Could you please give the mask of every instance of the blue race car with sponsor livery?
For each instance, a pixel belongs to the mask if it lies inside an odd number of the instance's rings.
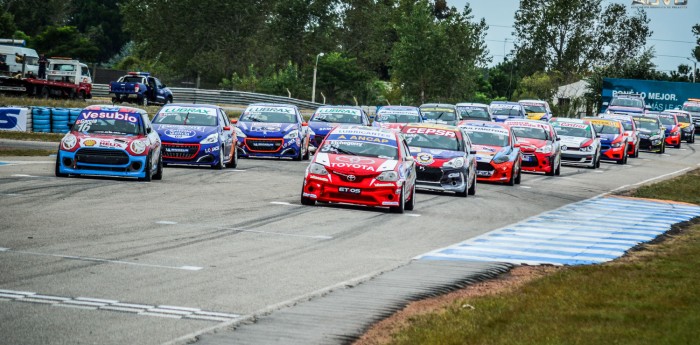
[[[389,129],[399,131],[405,126],[410,123],[423,123],[423,118],[420,110],[418,107],[410,106],[383,106],[378,110],[371,127]]]
[[[526,111],[523,105],[517,102],[499,101],[492,101],[489,106],[491,110],[494,121],[498,122],[502,122],[509,119],[526,119],[527,117]]]
[[[173,104],[162,107],[155,116],[153,120],[153,126],[155,130],[161,137],[163,148],[163,164],[181,164],[210,166],[216,169],[222,169],[226,166],[233,168],[237,167],[237,138],[229,120],[223,109],[215,105]]]
[[[54,174],[58,177],[66,177],[70,175],[97,175],[119,177],[132,177],[143,181],[160,180],[163,174],[163,166],[161,152],[161,140],[152,126],[147,113],[142,109],[104,105],[91,105],[82,111],[68,133],[61,140],[57,154]]]
[[[332,128],[341,125],[355,125],[370,126],[370,121],[368,115],[360,107],[352,106],[322,106],[317,109],[308,122],[308,126],[311,131],[310,137],[311,139],[310,151],[315,151]]]
[[[450,125],[456,126],[459,121],[457,113],[456,106],[452,104],[430,103],[420,105],[420,110],[423,117],[423,122]]]
[[[303,121],[301,114],[296,106],[284,104],[269,104],[260,103],[249,105],[238,120],[234,120],[236,133],[239,139],[238,146],[240,157],[274,157],[279,158],[288,157],[298,161],[308,159],[309,155],[310,133],[307,123]]]

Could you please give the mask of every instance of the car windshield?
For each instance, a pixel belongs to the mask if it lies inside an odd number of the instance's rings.
[[[675,122],[672,116],[659,116],[659,119],[663,126],[675,126]]]
[[[416,147],[457,151],[460,149],[460,144],[458,138],[449,136],[432,134],[418,133],[403,133],[409,146]]]
[[[694,106],[696,105],[684,105],[682,109],[683,110],[691,112],[700,112],[700,105]]]
[[[362,118],[360,113],[351,110],[347,110],[339,109],[337,113],[331,109],[327,111],[321,110],[313,115],[309,122],[324,122],[339,123],[358,124],[362,124]]]
[[[618,120],[621,122],[622,126],[625,131],[630,131],[634,130],[634,128],[632,122],[628,120]]]
[[[320,152],[325,153],[349,155],[357,156],[374,157],[385,159],[398,159],[398,148],[395,146],[348,140],[331,140],[325,142],[323,146],[321,147]]]
[[[595,124],[594,122],[593,126],[597,133],[602,134],[620,134],[619,127],[609,125]]]
[[[242,122],[253,122],[276,123],[297,123],[297,118],[292,109],[286,108],[266,108],[258,107],[252,109],[246,110],[239,120]]]
[[[216,114],[209,114],[197,112],[161,112],[153,119],[153,123],[156,124],[182,125],[205,126],[217,126],[217,119]]]
[[[540,128],[528,127],[511,127],[513,131],[518,138],[528,138],[542,140],[548,140],[547,135],[545,129],[541,127]]]
[[[684,123],[689,123],[691,122],[690,117],[686,114],[677,113],[676,118],[677,116],[678,121]]]
[[[468,129],[466,129],[473,144],[479,145],[498,146],[503,147],[508,145],[508,134],[495,132],[471,131]]]
[[[441,109],[437,110],[430,109],[426,110],[422,110],[423,117],[427,120],[433,120],[452,121],[456,120],[456,115],[454,110],[450,109]]]
[[[128,114],[130,119],[135,121],[117,119],[95,118],[86,118],[82,116],[78,119],[76,121],[71,130],[84,133],[99,134],[110,134],[133,135],[142,134],[140,119],[140,115]]]
[[[519,116],[520,114],[519,109],[518,109],[514,107],[498,107],[500,108],[496,108],[492,109],[493,115],[500,115],[515,116]]]
[[[546,111],[545,107],[542,105],[524,105],[524,108],[527,113],[545,113]]]
[[[641,120],[635,119],[635,122],[638,128],[647,130],[652,131],[660,130],[659,129],[659,124],[655,121],[651,120]]]
[[[394,123],[417,123],[421,121],[419,113],[403,113],[381,112],[376,115],[375,121],[379,122]]]
[[[555,122],[554,126],[556,133],[560,136],[582,137],[587,138],[591,138],[592,136],[590,127],[586,125],[582,124],[556,124]]]
[[[643,104],[641,100],[632,98],[615,98],[611,101],[610,105],[613,106],[621,106],[628,107],[643,108]]]
[[[490,120],[490,116],[488,112],[485,108],[476,107],[462,108],[458,108],[460,116],[462,120],[475,119],[483,119]]]
[[[144,77],[134,76],[132,77],[124,77],[122,80],[122,82],[127,83],[144,83]]]

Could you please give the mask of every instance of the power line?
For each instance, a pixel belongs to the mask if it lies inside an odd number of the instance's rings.
[[[648,40],[653,41],[673,42],[680,43],[685,43],[694,44],[697,42],[688,41],[672,40],[660,39],[656,39],[648,38]]]

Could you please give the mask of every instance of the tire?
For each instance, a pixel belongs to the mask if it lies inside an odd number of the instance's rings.
[[[464,187],[464,190],[462,191],[455,192],[455,196],[462,197],[467,197],[468,195],[469,187],[468,182],[467,182]]]
[[[627,147],[625,147],[623,158],[616,162],[616,163],[622,165],[626,164],[627,162]]]
[[[237,168],[238,160],[238,151],[235,145],[231,147],[233,152],[231,160],[228,164],[227,167],[230,168]]]
[[[639,144],[635,145],[635,150],[632,155],[629,155],[633,158],[637,158],[639,154],[639,145],[637,145]]]
[[[402,188],[402,189],[398,206],[394,206],[390,207],[390,212],[392,213],[403,214],[405,210],[405,188]]]
[[[301,160],[306,161],[309,159],[310,155],[309,148],[309,143],[307,139],[306,149],[304,154]]]
[[[167,101],[164,103],[169,104],[173,103],[173,101],[172,97],[167,97],[166,100]]]
[[[56,161],[55,166],[55,176],[58,177],[68,177],[68,174],[60,173],[60,154],[57,153]]]
[[[666,142],[662,143],[661,148],[658,153],[659,154],[664,154],[665,152],[665,143]]]
[[[600,152],[598,152],[595,165],[595,169],[596,169],[600,168],[601,164],[601,156]]]
[[[152,171],[151,158],[151,154],[149,154],[146,160],[144,169],[145,175],[143,178],[139,178],[139,181],[148,182],[152,181]]]
[[[140,100],[140,104],[144,106],[148,106],[148,100],[146,96],[145,96]]]
[[[153,176],[153,180],[162,180],[163,174],[163,168],[162,153],[159,157],[156,172]]]
[[[303,189],[302,187],[302,192],[300,197],[300,201],[302,205],[309,206],[313,206],[316,204],[316,200],[303,196]]]
[[[296,154],[293,158],[294,161],[301,161],[303,157],[303,148],[300,148],[300,149],[297,155]]]
[[[405,205],[405,210],[409,210],[410,211],[414,210],[415,206],[415,184],[414,187],[413,186],[411,194],[411,198]]]
[[[561,157],[559,157],[558,163],[555,173],[556,176],[561,176],[561,169],[562,165],[561,161]]]
[[[511,168],[511,172],[510,179],[505,183],[509,186],[514,186],[515,184],[515,166],[513,166],[512,170]]]
[[[48,99],[50,94],[49,89],[49,88],[45,86],[41,88],[40,93],[40,98],[44,99]]]
[[[86,94],[84,90],[82,90],[78,92],[78,99],[84,101],[87,99]]]
[[[550,171],[545,173],[546,176],[554,176],[556,171],[556,167],[554,166],[556,162],[556,157],[554,157],[551,162],[551,167]]]
[[[223,146],[222,146],[219,152],[220,152],[219,159],[217,164],[212,165],[212,168],[218,170],[223,170],[225,167],[224,159],[223,154],[224,150]]]
[[[522,170],[519,166],[517,177],[515,177],[514,183],[519,185],[520,183],[521,185],[522,171]]]
[[[688,142],[692,143],[695,143],[695,132],[693,132],[691,136],[691,140]]]
[[[468,194],[471,195],[475,195],[476,193],[477,184],[476,173],[472,179],[472,185],[468,190]]]
[[[681,143],[680,140],[678,145],[675,145],[676,150],[677,149],[680,149],[681,147]]]

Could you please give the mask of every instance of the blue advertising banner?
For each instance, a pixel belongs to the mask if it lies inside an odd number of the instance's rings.
[[[627,79],[603,78],[602,102],[609,102],[614,95],[621,94],[639,93],[644,97],[646,104],[654,111],[662,111],[668,109],[673,109],[680,108],[685,101],[690,98],[700,98],[700,83],[670,82],[645,80]],[[601,111],[605,111],[606,105]]]

